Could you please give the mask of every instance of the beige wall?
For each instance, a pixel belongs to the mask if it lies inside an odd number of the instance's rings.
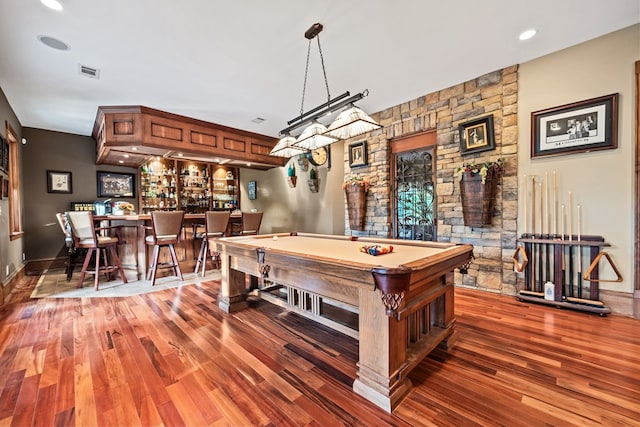
[[[612,257],[620,270],[624,279],[623,283],[600,283],[601,288],[632,293],[633,285],[634,151],[634,62],[640,59],[640,24],[556,53],[520,65],[519,72],[519,189],[519,212],[524,212],[523,193],[525,175],[534,175],[539,179],[555,170],[557,175],[559,205],[568,205],[568,191],[573,193],[574,206],[579,204],[582,208],[582,234],[601,235],[612,246],[605,249]],[[619,93],[618,149],[544,158],[530,159],[531,112],[610,94]],[[602,268],[600,278],[605,279],[614,278],[615,274],[608,268]],[[577,209],[574,207],[574,233],[577,228]],[[518,234],[525,232],[521,219],[518,223]]]
[[[319,189],[317,193],[312,193],[308,186],[309,171],[303,172],[294,158],[289,161],[295,164],[297,176],[297,184],[296,188],[290,188],[287,182],[287,168],[289,163],[284,167],[271,169],[267,171],[260,171],[249,169],[241,169],[240,174],[241,196],[241,207],[244,211],[255,209],[264,212],[263,222],[261,228],[261,233],[282,232],[294,231],[344,235],[344,195],[341,188],[344,173],[343,152],[343,142],[331,144],[331,155],[332,165],[330,171],[325,165],[317,168],[319,183]],[[256,200],[249,200],[247,196],[247,182],[254,179],[257,183],[257,195]]]

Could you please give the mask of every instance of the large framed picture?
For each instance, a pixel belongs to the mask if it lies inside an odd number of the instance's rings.
[[[97,171],[97,197],[135,197],[135,183],[134,174],[113,172]]]
[[[466,122],[459,125],[460,147],[460,151],[462,155],[470,154],[490,150],[495,149],[494,129],[493,122],[493,116],[489,115]]]
[[[533,112],[531,116],[532,123],[531,150],[531,158],[577,153],[617,148],[618,93]]]
[[[349,145],[349,167],[354,168],[364,166],[368,164],[368,160],[367,145],[366,141],[361,141]]]
[[[47,170],[47,193],[72,193],[72,172]]]

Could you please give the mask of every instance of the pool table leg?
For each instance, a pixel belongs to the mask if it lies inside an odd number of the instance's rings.
[[[406,329],[403,322],[398,321],[395,317],[387,316],[384,306],[381,301],[379,292],[360,288],[359,293],[359,347],[358,378],[354,381],[353,390],[390,413],[412,388],[412,382],[404,375],[399,375],[405,365],[406,353]]]
[[[246,299],[247,290],[246,289],[246,278],[245,273],[235,270],[230,267],[230,259],[228,255],[221,253],[221,297],[219,303],[219,307],[224,311],[229,313],[241,310],[248,307]]]

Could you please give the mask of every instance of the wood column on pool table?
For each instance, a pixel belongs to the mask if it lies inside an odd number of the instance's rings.
[[[265,299],[286,307],[294,312],[345,333],[359,340],[359,356],[357,376],[353,385],[354,391],[387,411],[392,411],[413,386],[407,375],[425,357],[437,347],[447,349],[454,337],[454,269],[469,263],[472,255],[473,246],[442,243],[363,238],[353,242],[349,236],[333,236],[300,233],[291,236],[284,234],[226,238],[219,239],[216,244],[222,260],[222,276],[220,308],[229,313],[247,308],[248,282],[255,284],[258,277],[268,270],[268,281],[286,287],[288,291],[276,299],[267,296],[268,292],[258,293]],[[384,272],[385,268],[392,272],[404,269],[411,270],[398,310],[387,310],[371,271]],[[324,310],[336,305],[357,314],[357,326],[352,329],[325,316]],[[394,246],[394,252],[380,256],[371,256],[358,250],[362,243]],[[264,262],[259,265],[257,252],[264,252]],[[321,301],[318,305],[307,301]]]

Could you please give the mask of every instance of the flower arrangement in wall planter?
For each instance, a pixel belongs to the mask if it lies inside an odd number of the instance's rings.
[[[369,182],[366,178],[362,178],[354,176],[351,176],[343,182],[342,187],[345,193],[347,204],[349,220],[349,227],[353,230],[363,231],[366,215],[366,193],[368,192]]]
[[[296,187],[297,178],[296,173],[295,165],[291,162],[288,168],[287,174],[287,178],[289,186],[292,188]]]
[[[464,225],[474,227],[490,226],[494,210],[497,187],[503,168],[503,159],[499,158],[498,160],[479,163],[467,163],[462,166],[457,168],[454,175],[458,180],[460,184],[460,188]]]

